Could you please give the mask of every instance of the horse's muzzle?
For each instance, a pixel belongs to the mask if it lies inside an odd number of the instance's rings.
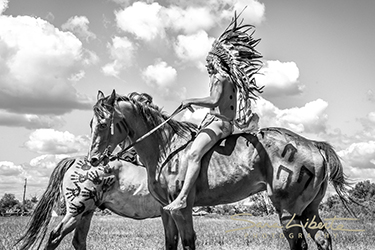
[[[101,157],[95,156],[93,156],[89,161],[91,165],[95,167],[101,164],[104,166],[108,164],[109,160],[110,160],[108,156],[104,156],[100,158]]]

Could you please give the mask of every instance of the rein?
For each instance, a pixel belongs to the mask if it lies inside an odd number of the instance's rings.
[[[175,116],[186,108],[187,108],[191,111],[194,112],[193,108],[189,106],[188,107],[184,107],[183,108],[182,103],[172,114],[170,117],[156,127],[145,134],[139,138],[134,142],[129,145],[125,148],[123,149],[115,155],[109,157],[110,162],[111,161],[123,159],[120,157],[128,150],[135,145],[149,136],[164,125],[168,122]],[[112,130],[111,128],[111,135],[113,135]],[[113,124],[110,126],[113,127]]]

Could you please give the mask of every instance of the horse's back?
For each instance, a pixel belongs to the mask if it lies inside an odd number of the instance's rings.
[[[263,163],[263,158],[257,157],[258,153],[256,149],[258,142],[257,136],[250,134],[236,134],[228,137],[220,141],[202,158],[200,174],[197,181],[197,204],[213,203],[214,201],[218,204],[234,202],[240,200],[265,189],[266,173],[267,166]],[[215,196],[219,194],[220,200]]]
[[[213,193],[228,193],[228,202],[246,197],[249,195],[266,189],[267,185],[279,195],[283,195],[288,194],[290,198],[294,197],[295,190],[301,190],[308,189],[315,190],[320,185],[324,178],[325,172],[324,158],[319,150],[315,145],[314,141],[305,138],[289,130],[282,128],[273,127],[261,129],[257,134],[240,134],[232,135],[219,142],[203,157],[201,171],[197,183],[198,197],[211,197]]]

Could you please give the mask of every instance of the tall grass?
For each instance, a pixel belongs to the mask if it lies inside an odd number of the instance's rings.
[[[260,249],[265,250],[278,249],[288,249],[288,244],[281,234],[281,229],[269,228],[259,228],[259,227],[231,232],[226,232],[227,230],[245,227],[252,225],[247,222],[241,221],[236,221],[227,216],[210,215],[202,217],[194,217],[194,224],[197,235],[197,249]],[[88,238],[88,249],[96,250],[143,249],[164,249],[164,237],[161,219],[159,218],[143,220],[138,221],[113,215],[114,216],[94,216]],[[364,232],[336,232],[330,231],[333,238],[333,248],[342,250],[365,249],[374,249],[373,242],[375,238],[375,228],[373,221],[367,220],[365,221],[343,221],[334,223],[337,225],[340,223],[347,229],[364,229]],[[24,232],[29,217],[0,217],[0,249],[8,250],[12,249],[13,244],[17,238]],[[251,217],[250,220],[263,226],[266,222],[271,225],[279,221],[276,215],[265,217]],[[71,242],[73,234],[69,234],[62,242],[58,249],[73,249]],[[314,242],[308,238],[309,249],[317,249]],[[56,226],[61,219],[60,217],[55,219],[52,226]]]

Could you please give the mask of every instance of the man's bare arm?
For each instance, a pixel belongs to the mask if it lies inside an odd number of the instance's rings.
[[[183,106],[186,107],[193,105],[195,105],[208,108],[214,108],[218,106],[221,97],[223,93],[223,89],[224,79],[212,78],[211,80],[213,81],[212,84],[210,96],[205,97],[201,98],[193,98],[184,100],[182,103]]]

